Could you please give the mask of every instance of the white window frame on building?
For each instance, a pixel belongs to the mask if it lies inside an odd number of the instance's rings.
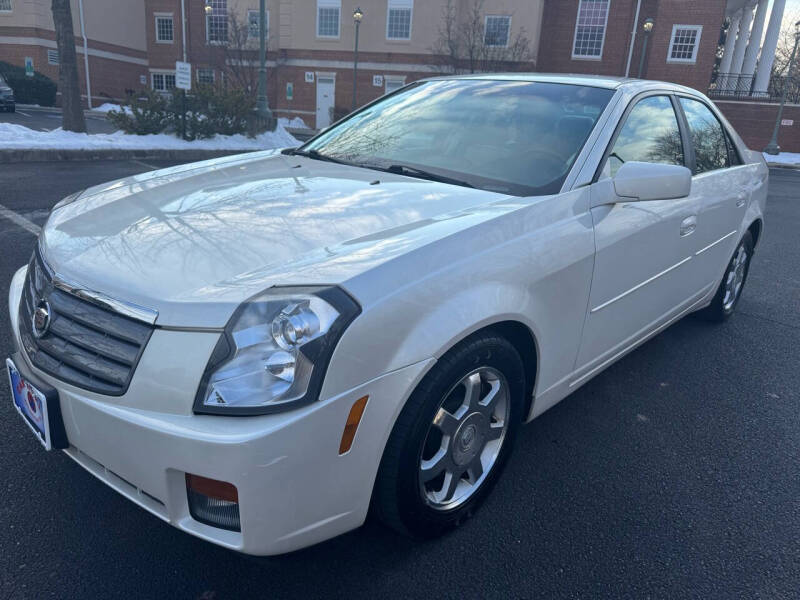
[[[702,32],[702,25],[690,25],[674,24],[672,30],[667,56],[667,63],[676,63],[691,64],[696,63]],[[673,57],[673,52],[677,46],[681,46],[680,53],[685,54],[688,49],[689,45],[686,38],[684,37],[686,32],[695,32],[691,56],[689,57]],[[676,36],[680,30],[682,37],[680,41],[676,40]]]
[[[224,45],[228,43],[228,30],[229,26],[228,19],[228,4],[227,0],[210,0],[212,8],[211,14],[205,15],[206,33],[206,43],[214,45]],[[216,29],[221,29],[224,33],[223,39],[217,39]],[[215,28],[215,35],[212,40],[212,27]],[[212,25],[212,23],[220,23],[224,25],[220,25]]]
[[[150,72],[151,87],[154,91],[162,93],[170,93],[175,86],[175,71],[165,70]],[[172,86],[167,85],[167,77],[172,77]],[[159,86],[155,85],[158,77],[161,81],[161,85]]]
[[[60,62],[60,58],[59,53],[57,49],[47,49],[47,60],[49,65],[59,66]]]
[[[492,47],[507,48],[510,38],[512,17],[509,15],[485,15],[484,32],[484,44],[488,47]],[[504,44],[488,43],[487,36],[489,29],[489,24],[490,20],[505,20],[507,24],[506,33],[506,38]]]
[[[195,69],[197,83],[202,84],[209,84],[213,85],[215,82],[215,69],[208,67],[199,67]]]
[[[341,31],[341,0],[317,0],[316,23],[316,37],[324,39],[339,39]],[[330,10],[335,8],[337,11],[337,27],[336,34],[320,34],[320,14],[322,10]]]
[[[248,35],[248,39],[258,40],[260,36],[260,10],[256,9],[251,9],[247,11],[248,25],[247,29]],[[265,13],[265,30],[266,38],[269,39],[269,13],[268,9]]]
[[[0,13],[9,13],[13,12],[13,0],[0,0]]]
[[[413,0],[387,0],[386,40],[401,41],[407,41],[411,39],[413,23]],[[395,27],[396,32],[392,32],[392,12],[396,15],[403,13],[407,13],[408,17],[408,32],[407,36],[397,35],[397,27]]]
[[[174,27],[174,18],[173,13],[154,13],[155,31],[155,37],[156,43],[170,44],[174,43],[175,32]],[[160,37],[162,32],[160,26],[160,21],[168,21],[170,24],[170,35],[169,39]]]
[[[402,87],[406,84],[406,76],[388,75],[383,75],[384,90],[384,94],[390,93]]]
[[[604,45],[607,33],[608,17],[611,5],[611,0],[580,0],[576,17],[576,23],[572,46],[572,59],[583,60],[602,60]],[[605,14],[603,18],[602,31],[599,40],[599,48],[597,53],[589,53],[588,50],[593,49],[596,45],[596,39],[590,39],[582,38],[582,43],[580,51],[577,47],[579,36],[579,31],[583,28],[587,30],[593,28],[599,28],[598,19],[601,15],[589,13],[592,8],[598,9],[600,4],[605,6]],[[591,35],[591,32],[583,32],[586,34]]]

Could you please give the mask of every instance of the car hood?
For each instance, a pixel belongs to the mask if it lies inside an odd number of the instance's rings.
[[[222,327],[240,302],[273,285],[338,284],[429,240],[419,231],[431,227],[431,237],[440,237],[475,220],[466,218],[471,207],[509,198],[504,195],[283,154],[274,151],[196,163],[136,176],[87,189],[74,201],[52,211],[39,244],[46,261],[57,274],[70,282],[113,298],[158,311],[157,324],[192,327]]]

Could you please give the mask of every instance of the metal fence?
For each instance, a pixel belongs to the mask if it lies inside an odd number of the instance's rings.
[[[800,103],[800,77],[773,76],[770,80],[767,91],[758,92],[754,91],[755,77],[728,73],[718,73],[712,80],[708,93],[709,97],[721,99],[749,99],[770,102],[779,102],[785,89],[786,93],[787,103]]]

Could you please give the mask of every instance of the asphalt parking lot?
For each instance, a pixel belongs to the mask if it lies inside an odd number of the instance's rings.
[[[56,108],[33,107],[19,105],[14,113],[0,112],[0,123],[10,123],[23,126],[36,131],[49,131],[62,127],[62,121],[61,109]],[[105,133],[113,133],[118,129],[101,113],[85,113],[85,119],[88,133],[92,134]]]
[[[0,468],[4,496],[0,508],[0,597],[5,598],[311,598],[402,597],[457,598],[504,597],[797,598],[800,593],[800,220],[800,171],[772,170],[766,225],[737,314],[725,325],[713,325],[693,317],[685,318],[622,360],[522,430],[516,451],[495,491],[473,520],[442,540],[419,544],[400,538],[374,523],[313,548],[275,559],[252,560],[195,539],[161,522],[102,484],[61,453],[46,454],[13,410],[5,377],[0,380]],[[170,163],[100,162],[0,164],[0,205],[9,210],[0,219],[0,358],[11,352],[5,296],[12,273],[29,259],[35,240],[33,233],[8,218],[10,212],[42,226],[52,205],[67,194],[93,184]]]

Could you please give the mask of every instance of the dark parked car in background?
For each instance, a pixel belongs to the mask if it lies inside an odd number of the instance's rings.
[[[14,93],[12,89],[0,75],[0,109],[6,111],[15,112],[15,100]]]

